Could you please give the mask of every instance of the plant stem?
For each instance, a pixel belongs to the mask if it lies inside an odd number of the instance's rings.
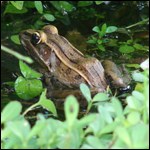
[[[1,49],[6,52],[14,56],[19,59],[26,61],[28,63],[32,63],[33,61],[30,57],[24,56],[15,51],[14,52],[11,48],[10,50],[9,48],[2,45],[1,44]]]
[[[39,105],[39,103],[36,103],[32,105],[27,109],[25,111],[22,115],[25,116],[26,113],[27,115],[27,111],[28,112],[34,108],[35,107]]]
[[[146,19],[145,19],[136,23],[126,27],[126,29],[127,29],[131,28],[135,26],[144,24],[149,21],[149,18],[148,18]]]

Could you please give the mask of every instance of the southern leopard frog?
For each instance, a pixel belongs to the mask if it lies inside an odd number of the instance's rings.
[[[102,92],[106,90],[107,86],[107,83],[105,74],[110,77],[116,87],[126,87],[127,84],[122,79],[119,71],[114,63],[108,60],[103,62],[104,68],[101,63],[98,59],[92,57],[88,58],[86,57],[78,50],[66,39],[62,36],[58,34],[58,31],[56,27],[51,25],[47,25],[40,30],[29,29],[21,32],[20,37],[21,42],[24,47],[29,53],[44,69],[44,70],[49,77],[50,78],[49,83],[51,88],[50,92],[53,97],[60,95],[64,98],[67,95],[71,93],[76,93],[80,83],[85,83],[89,85],[92,91]],[[62,96],[62,93],[67,93]]]

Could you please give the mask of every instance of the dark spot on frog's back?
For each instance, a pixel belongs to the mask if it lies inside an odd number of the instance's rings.
[[[69,67],[66,71],[66,73],[68,76],[71,72],[71,69]]]
[[[81,76],[80,75],[76,75],[75,78],[77,80],[81,79]]]

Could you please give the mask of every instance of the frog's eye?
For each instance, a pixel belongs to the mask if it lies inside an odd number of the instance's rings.
[[[31,40],[32,44],[34,44],[35,45],[40,43],[41,39],[40,34],[38,32],[34,32],[32,35]]]

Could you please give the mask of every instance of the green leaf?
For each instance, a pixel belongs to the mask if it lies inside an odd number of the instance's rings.
[[[105,148],[104,145],[98,137],[94,136],[93,136],[89,135],[91,136],[86,137],[86,140],[90,146],[92,146],[93,149],[101,149]]]
[[[108,28],[107,26],[106,33],[112,33],[116,31],[117,31],[118,28],[115,26],[109,26]]]
[[[7,3],[6,10],[5,8],[4,14],[8,13],[15,14],[22,14],[27,12],[28,10],[25,8],[24,8],[20,10],[13,6],[14,5],[8,4]]]
[[[16,137],[14,138],[21,140],[22,142],[26,139],[27,139],[28,136],[30,131],[30,125],[28,121],[24,119],[23,119],[20,121],[21,120],[17,121],[8,122],[7,127],[7,129],[12,131],[12,135]]]
[[[73,5],[66,1],[59,1],[60,8],[64,10],[62,11],[72,11],[75,7]]]
[[[60,6],[59,1],[50,1],[50,2],[53,6],[55,8],[59,11],[61,11],[61,7]]]
[[[6,105],[2,111],[1,116],[1,123],[2,123],[13,120],[13,119],[17,118],[20,114],[22,110],[22,105],[17,101],[12,101],[14,102],[10,102]]]
[[[72,126],[75,122],[75,121],[77,118],[79,110],[79,105],[75,97],[71,95],[67,97],[64,104],[65,106],[65,113],[66,119],[70,126]]]
[[[120,52],[123,53],[127,54],[130,53],[134,52],[135,48],[134,50],[134,47],[126,45],[121,45],[119,49]]]
[[[142,73],[134,71],[132,74],[132,78],[136,81],[140,82],[144,82],[144,81],[146,78]]]
[[[137,91],[133,91],[132,94],[137,100],[144,101],[145,99],[145,97],[143,93]]]
[[[126,64],[127,67],[132,67],[137,69],[141,67],[140,66],[139,64]]]
[[[21,44],[19,39],[19,35],[18,34],[16,35],[12,35],[10,38],[14,43],[20,45]]]
[[[87,126],[89,123],[93,122],[96,118],[96,114],[90,114],[80,119],[79,124],[79,126],[83,127],[83,128]]]
[[[99,45],[98,46],[99,50],[104,51],[106,51],[105,47],[101,44]]]
[[[92,39],[91,39],[87,41],[87,43],[92,44],[96,44],[96,41]]]
[[[95,1],[96,5],[100,5],[101,4],[105,2],[103,1]]]
[[[135,49],[140,50],[148,51],[148,47],[142,45],[137,43],[136,42],[133,46]]]
[[[35,7],[40,14],[44,13],[43,12],[43,6],[41,1],[34,1]]]
[[[134,112],[130,112],[127,117],[127,119],[131,125],[138,124],[136,123],[140,122],[140,118],[141,116],[139,112],[135,111]]]
[[[117,117],[122,117],[123,115],[123,110],[122,106],[120,102],[116,97],[112,97],[111,99],[113,107],[115,111]]]
[[[20,78],[19,76],[15,82],[15,90],[18,96],[23,99],[26,100],[32,99],[33,98],[39,95],[40,95],[40,94],[42,91],[43,90],[42,83],[40,80],[34,79],[31,80],[23,78],[21,75]]]
[[[119,124],[117,122],[113,122],[109,124],[108,124],[100,131],[99,135],[100,135],[113,132],[117,126]]]
[[[23,63],[23,61],[19,61],[19,64],[21,72],[25,78],[31,79],[38,78],[42,77],[42,74],[39,73],[30,68],[27,64]]]
[[[130,108],[134,110],[140,110],[143,109],[139,106],[141,106],[141,102],[138,100],[133,96],[129,96],[126,98],[127,102],[127,103],[129,107]]]
[[[104,23],[101,28],[100,36],[103,37],[106,33],[107,27],[106,23]]]
[[[89,127],[91,128],[90,132],[92,129],[92,131],[96,136],[106,125],[106,123],[103,116],[99,113],[96,115],[96,118],[93,122],[89,124]]]
[[[86,99],[88,103],[92,100],[91,95],[90,89],[89,88],[86,84],[82,83],[80,85],[80,89],[83,95]]]
[[[107,109],[107,108],[101,105],[99,105],[98,110],[101,115],[105,121],[105,122],[110,123],[114,122],[113,121],[111,114]]]
[[[100,28],[97,26],[96,26],[91,30],[98,33],[100,32]]]
[[[148,149],[149,145],[149,124],[146,124],[142,122],[139,123],[134,126],[133,125],[131,129],[130,127],[131,136],[132,140],[132,145],[134,146],[131,146],[135,149]]]
[[[78,3],[78,7],[82,7],[89,6],[93,4],[93,1],[79,1]]]
[[[51,14],[45,14],[43,15],[46,20],[49,21],[54,21],[55,19],[55,17]]]
[[[127,147],[131,147],[132,143],[131,142],[131,138],[129,134],[127,129],[125,127],[121,126],[117,127],[117,128],[115,132],[117,133],[117,134],[120,140],[121,140],[127,144],[129,146]]]
[[[27,8],[35,8],[35,6],[34,1],[27,1],[24,3],[24,7]]]
[[[19,10],[21,10],[23,7],[24,1],[10,1],[10,2],[13,6]]]
[[[57,113],[56,108],[53,102],[54,101],[50,101],[52,100],[46,98],[46,90],[44,90],[41,95],[40,98],[39,102],[37,103],[40,105],[45,108],[49,111],[52,112],[56,117],[57,115]]]
[[[97,93],[94,97],[92,101],[94,102],[99,101],[105,101],[109,100],[109,98],[107,94],[105,93]]]

